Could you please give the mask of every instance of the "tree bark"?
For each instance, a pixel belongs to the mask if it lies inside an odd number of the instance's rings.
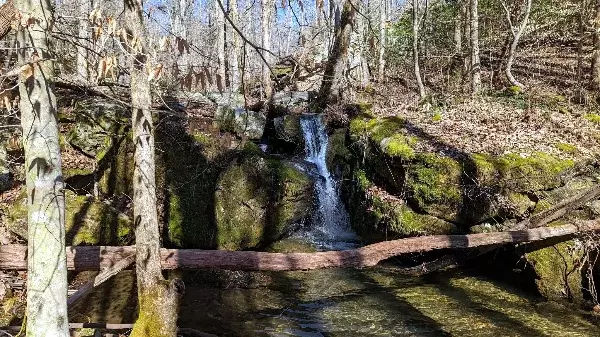
[[[454,22],[454,33],[455,53],[458,55],[462,54],[462,33],[463,29],[462,25],[463,19],[463,6],[464,0],[457,0],[457,11],[456,16]]]
[[[34,2],[27,0],[16,0],[14,4],[17,11],[21,16],[21,22],[32,22],[26,27],[19,25],[17,50],[20,64],[29,64],[20,71],[19,80],[21,123],[23,130],[23,144],[25,155],[26,181],[28,216],[28,246],[26,327],[28,336],[68,337],[67,294],[67,276],[64,216],[65,212],[64,185],[61,167],[62,163],[59,142],[56,102],[53,85],[54,65],[50,44],[53,13],[53,4],[48,0]]]
[[[266,271],[304,270],[341,267],[366,267],[373,266],[386,259],[398,255],[446,249],[463,249],[546,240],[551,238],[567,240],[580,233],[600,230],[600,220],[596,219],[579,223],[550,227],[540,227],[532,229],[501,232],[461,235],[438,235],[417,237],[381,242],[350,250],[309,253],[273,253],[263,252],[185,249],[160,249],[162,269],[193,269],[216,268],[233,270]],[[71,270],[96,270],[107,268],[136,251],[132,246],[114,247],[75,246],[67,248],[67,267]],[[21,270],[26,266],[26,247],[19,245],[0,246],[0,269]]]
[[[77,56],[76,60],[77,72],[77,76],[78,80],[85,84],[89,80],[88,65],[88,45],[89,33],[88,16],[91,10],[91,0],[81,0],[79,7],[79,14],[80,18],[78,24],[78,33],[79,43],[77,47]]]
[[[188,15],[188,10],[190,6],[189,0],[173,0],[172,3],[170,17],[170,21],[171,31],[174,36],[180,39],[187,41],[188,37],[187,27],[186,23]],[[186,49],[182,54],[176,54],[175,59],[176,57],[175,64],[180,74],[187,75],[190,70],[189,64],[190,56]]]
[[[479,47],[478,8],[478,0],[470,0],[470,34],[471,56],[471,90],[473,94],[478,93],[481,87],[481,71],[480,64]]]
[[[261,18],[262,40],[262,48],[264,49],[262,52],[268,65],[266,64],[262,64],[262,79],[264,91],[267,100],[270,100],[273,93],[273,89],[271,79],[271,71],[269,66],[272,62],[272,56],[269,52],[271,49],[271,33],[273,21],[274,0],[262,0],[262,14]]]
[[[131,335],[135,337],[142,336],[151,337],[176,336],[177,304],[177,296],[173,296],[172,292],[168,284],[164,279],[161,272],[159,227],[157,213],[155,174],[155,151],[153,119],[150,111],[151,101],[151,91],[147,73],[146,35],[142,0],[125,0],[126,17],[128,32],[131,36],[139,39],[140,43],[129,49],[131,61],[130,67],[131,85],[132,123],[133,140],[135,145],[133,183],[133,201],[136,244],[136,267],[139,313]]]
[[[241,40],[239,34],[232,29],[229,35],[233,39],[232,54],[232,63],[231,68],[232,80],[231,87],[233,91],[237,91],[241,83],[241,78],[243,69],[240,66]],[[233,23],[239,29],[240,22],[239,17],[239,13],[237,0],[230,0],[229,4],[230,8],[230,16]]]
[[[594,90],[600,90],[600,0],[596,0],[595,7],[595,16],[593,22],[594,33],[593,34],[593,42],[592,69],[592,86]]]
[[[514,60],[516,49],[520,38],[526,28],[531,10],[532,0],[526,0],[526,5],[525,9],[524,16],[520,24],[516,33],[514,31],[511,22],[510,17],[510,13],[507,9],[506,13],[508,20],[509,24],[509,28],[513,37],[510,47],[508,51],[505,73],[507,79],[511,85],[521,88],[525,87],[520,82],[516,80],[512,73],[512,67]]]
[[[379,81],[383,83],[385,80],[385,55],[386,35],[387,15],[386,0],[380,0],[380,7],[379,11],[380,17],[379,46],[378,73],[378,77]]]
[[[412,0],[412,5],[413,37],[412,42],[413,60],[413,64],[414,74],[416,81],[418,89],[420,99],[425,98],[426,94],[424,86],[422,81],[420,68],[419,61],[419,28],[420,24],[419,15],[419,5],[418,0]]]
[[[226,87],[226,75],[225,52],[225,14],[219,5],[215,5],[215,9],[217,30],[217,36],[216,43],[218,63],[218,69],[216,78],[218,90],[222,93]]]
[[[351,0],[345,0],[339,23],[336,28],[334,43],[326,65],[321,86],[319,92],[317,102],[317,108],[321,110],[325,108],[327,103],[338,101],[344,97],[344,90],[346,86],[344,80],[348,59],[348,53],[352,29],[356,14],[355,6],[351,2]]]

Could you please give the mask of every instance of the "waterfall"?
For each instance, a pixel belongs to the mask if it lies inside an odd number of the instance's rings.
[[[321,115],[306,115],[301,118],[301,126],[305,142],[305,160],[315,165],[319,176],[315,183],[315,189],[317,200],[317,208],[312,220],[312,227],[302,234],[320,249],[343,249],[355,247],[357,238],[355,234],[350,230],[348,214],[343,203],[340,198],[338,184],[328,169],[326,162],[326,158],[328,143],[328,136]]]

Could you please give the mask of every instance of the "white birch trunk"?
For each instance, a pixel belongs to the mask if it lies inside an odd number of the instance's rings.
[[[77,76],[78,80],[85,83],[89,80],[88,63],[88,50],[89,46],[88,42],[89,36],[89,30],[88,17],[91,10],[91,0],[81,0],[79,7],[79,16],[80,18],[78,24],[78,40],[76,64],[77,70]]]
[[[25,154],[26,182],[28,209],[28,256],[26,326],[27,337],[68,337],[67,292],[67,275],[64,220],[65,204],[57,119],[56,100],[53,89],[54,65],[51,60],[55,57],[49,48],[49,41],[52,36],[47,33],[52,25],[53,5],[47,0],[42,0],[34,3],[28,0],[15,0],[15,7],[25,21],[29,18],[36,18],[35,22],[27,27],[19,26],[17,47],[20,65],[31,62],[32,66],[21,72],[19,82],[21,121],[23,132],[23,143]]]
[[[420,70],[419,57],[419,27],[420,23],[419,16],[419,5],[418,0],[412,0],[413,26],[413,39],[412,43],[413,55],[413,66],[414,74],[416,81],[420,98],[423,99],[426,95],[425,89],[423,84]]]
[[[479,50],[479,39],[478,16],[478,0],[470,0],[470,30],[471,58],[471,92],[474,94],[478,93],[481,87],[481,72]]]
[[[274,0],[262,0],[262,14],[261,18],[262,38],[262,42],[263,54],[269,65],[272,63],[272,56],[270,52],[271,48],[271,33],[273,21],[274,4]],[[273,91],[271,80],[271,74],[269,66],[263,63],[262,66],[262,78],[264,93],[267,99],[271,98]]]

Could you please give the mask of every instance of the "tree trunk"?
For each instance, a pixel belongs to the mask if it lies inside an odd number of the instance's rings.
[[[457,0],[457,11],[456,16],[454,22],[454,35],[455,53],[458,55],[462,54],[462,32],[463,12],[463,6],[464,0]]]
[[[473,94],[478,93],[481,87],[481,70],[480,66],[479,45],[478,12],[478,0],[470,0],[470,33],[471,55],[471,90]]]
[[[242,70],[240,64],[241,40],[239,34],[232,29],[229,35],[233,39],[232,54],[231,60],[232,59],[231,71],[232,77],[231,88],[234,92],[238,90],[241,82]],[[240,28],[240,24],[237,0],[230,0],[229,4],[230,8],[230,16],[233,23],[237,28]]]
[[[134,326],[131,336],[137,337],[176,336],[177,304],[177,296],[173,296],[171,289],[162,276],[160,258],[160,240],[157,210],[155,176],[155,153],[153,119],[150,111],[151,101],[151,91],[146,70],[147,57],[145,49],[146,43],[146,36],[142,0],[125,0],[126,17],[128,32],[133,37],[139,38],[138,48],[130,49],[131,57],[130,71],[131,81],[132,129],[135,148],[133,182],[133,201],[136,244],[136,269],[138,292],[139,315]]]
[[[328,251],[309,253],[277,253],[246,251],[205,250],[193,249],[160,249],[162,268],[167,270],[178,269],[209,269],[214,268],[234,270],[265,271],[305,270],[331,268],[368,267],[395,256],[406,254],[427,252],[436,250],[480,248],[501,245],[540,241],[555,243],[560,240],[568,240],[581,233],[600,231],[600,219],[549,227],[540,227],[532,229],[462,235],[437,235],[416,237],[380,242],[354,249],[338,251]],[[74,246],[67,249],[67,265],[70,270],[95,270],[109,268],[135,251],[133,246],[103,246],[99,247],[89,246]],[[20,270],[25,266],[26,247],[19,245],[0,245],[0,269]]]
[[[218,63],[218,69],[216,78],[218,90],[222,92],[226,89],[226,75],[225,52],[225,15],[223,11],[217,3],[215,7],[217,35],[216,43]]]
[[[470,56],[470,50],[471,48],[470,43],[471,39],[470,8],[470,0],[462,0],[461,7],[461,11],[463,18],[463,44],[466,48],[462,48],[469,51],[469,52],[463,54],[463,73],[462,78],[464,84],[470,81],[470,62],[471,64]]]
[[[592,86],[594,90],[600,90],[600,0],[596,0],[595,9],[595,17],[593,23],[594,32],[593,37],[594,44],[593,45],[592,68]]]
[[[519,82],[516,79],[511,72],[516,50],[519,40],[525,29],[527,25],[529,16],[531,11],[532,0],[526,0],[526,6],[524,16],[518,29],[516,33],[515,33],[511,24],[510,23],[510,14],[507,10],[507,13],[510,29],[513,36],[512,42],[509,49],[507,57],[507,61],[505,70],[505,74],[507,78],[511,85],[523,88],[523,85]]]
[[[419,27],[420,23],[419,16],[419,7],[418,0],[412,0],[413,32],[412,50],[413,52],[413,62],[414,74],[417,84],[420,99],[425,98],[426,94],[424,86],[422,81],[420,68],[419,61]]]
[[[274,0],[262,0],[262,14],[261,18],[262,40],[262,48],[264,49],[262,52],[268,65],[263,63],[262,66],[262,79],[265,96],[269,101],[273,93],[273,90],[271,80],[271,72],[269,66],[272,62],[271,47],[271,33],[273,20]]]
[[[356,14],[355,6],[350,1],[352,0],[345,0],[339,24],[336,28],[334,43],[326,65],[317,101],[317,109],[324,109],[328,103],[338,101],[344,97],[344,90],[346,86],[344,82],[345,72],[348,60],[348,52],[352,29]]]
[[[56,100],[53,87],[54,71],[53,55],[49,44],[51,37],[48,31],[52,28],[53,6],[49,0],[34,2],[27,0],[16,0],[14,4],[17,11],[21,16],[21,22],[33,22],[25,28],[19,25],[17,50],[20,64],[29,64],[22,68],[19,79],[21,123],[23,130],[23,146],[25,154],[26,184],[28,207],[28,256],[26,326],[28,336],[37,336],[68,337],[67,294],[67,268],[66,261],[64,216],[65,212],[64,187],[61,167],[62,163],[59,142]]]
[[[171,17],[171,31],[175,37],[188,41],[188,35],[186,21],[188,15],[187,11],[190,5],[187,0],[172,0]],[[185,76],[189,73],[189,54],[186,49],[182,54],[177,54],[175,63],[179,72]]]
[[[386,35],[387,15],[386,0],[380,0],[380,16],[379,47],[378,74],[378,78],[381,83],[385,81],[384,75],[385,77],[385,55]]]
[[[81,0],[79,7],[79,14],[80,18],[78,24],[78,35],[79,39],[77,49],[77,56],[76,60],[77,72],[77,77],[80,82],[85,83],[89,80],[88,65],[88,45],[89,33],[88,16],[91,10],[91,0]]]

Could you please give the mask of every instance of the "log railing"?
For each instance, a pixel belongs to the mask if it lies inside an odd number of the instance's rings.
[[[162,269],[196,269],[215,268],[235,270],[262,271],[306,270],[339,267],[364,267],[373,266],[386,259],[403,254],[444,249],[461,249],[527,242],[561,238],[567,239],[579,233],[600,230],[600,220],[592,220],[567,225],[501,232],[461,235],[439,235],[415,237],[381,242],[350,250],[317,252],[311,253],[277,253],[246,251],[203,250],[193,249],[161,249]],[[135,246],[74,246],[67,248],[67,266],[69,270],[104,270],[135,253]],[[0,249],[0,269],[26,270],[27,247],[23,245],[2,245]]]

